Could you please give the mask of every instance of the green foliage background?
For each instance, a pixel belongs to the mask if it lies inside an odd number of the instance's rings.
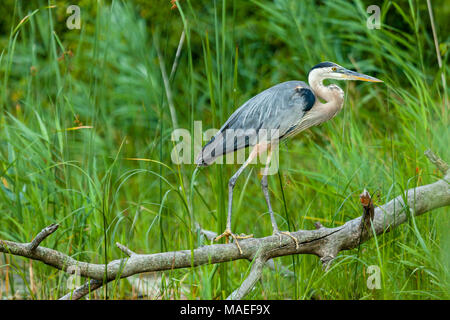
[[[338,82],[347,94],[344,109],[334,120],[301,134],[280,147],[280,174],[269,178],[272,201],[281,229],[311,228],[316,220],[331,228],[362,214],[357,195],[365,188],[377,196],[378,205],[414,186],[433,182],[441,176],[422,154],[428,147],[449,162],[448,88],[443,86],[441,75],[448,81],[449,7],[444,1],[432,1],[434,17],[443,67],[439,69],[426,1],[380,1],[382,29],[369,30],[366,26],[368,1],[256,0],[178,1],[178,8],[172,9],[170,1],[77,1],[81,11],[81,30],[69,30],[66,25],[68,1],[7,1],[0,7],[0,239],[28,242],[42,228],[57,221],[62,227],[42,244],[86,261],[103,263],[123,256],[113,243],[120,242],[137,252],[149,253],[198,247],[209,242],[191,227],[198,223],[205,229],[223,232],[225,222],[226,183],[238,165],[214,166],[202,169],[193,177],[194,165],[174,165],[171,160],[173,124],[171,120],[156,49],[159,45],[169,74],[183,29],[187,34],[177,69],[170,83],[180,127],[193,131],[194,120],[202,121],[203,129],[218,128],[239,105],[260,91],[276,83],[293,79],[306,80],[309,68],[325,59],[385,80],[383,84]],[[448,299],[450,295],[450,248],[448,207],[411,220],[399,228],[362,245],[360,250],[342,252],[330,272],[323,273],[316,257],[302,256],[276,259],[277,269],[283,265],[295,273],[289,278],[269,269],[248,299]],[[161,298],[223,299],[243,281],[250,265],[245,260],[164,273]],[[20,294],[32,299],[55,299],[66,293],[66,275],[40,263],[32,263],[34,280],[30,280],[28,260],[4,255],[0,267],[0,290],[4,296],[15,293],[14,279],[22,278],[27,287]],[[263,237],[271,233],[271,223],[258,181],[257,166],[242,175],[235,192],[233,231]],[[94,294],[94,298],[135,298],[130,284],[123,279]],[[366,287],[368,265],[380,266],[383,288],[374,291]]]

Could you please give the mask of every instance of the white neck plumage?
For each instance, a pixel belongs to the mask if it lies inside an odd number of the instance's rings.
[[[344,101],[344,91],[336,85],[333,84],[326,86],[323,83],[324,77],[321,76],[319,70],[312,70],[308,77],[308,81],[311,88],[315,94],[320,99],[316,99],[315,107],[318,111],[322,112],[323,118],[321,122],[329,120],[333,117],[342,109]],[[323,103],[319,100],[322,99],[326,101]]]

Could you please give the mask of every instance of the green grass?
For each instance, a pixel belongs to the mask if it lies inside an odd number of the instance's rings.
[[[307,130],[280,147],[280,174],[269,177],[272,202],[280,229],[311,229],[316,220],[330,228],[362,214],[358,196],[364,188],[379,195],[375,202],[380,205],[409,188],[438,180],[439,174],[422,154],[428,147],[449,162],[449,112],[443,101],[448,92],[441,82],[441,71],[447,77],[449,39],[444,1],[435,1],[433,8],[444,68],[439,70],[427,8],[425,1],[382,2],[382,30],[366,29],[368,1],[265,1],[198,1],[182,0],[173,11],[169,1],[156,1],[157,5],[147,5],[142,1],[80,1],[82,15],[81,30],[68,30],[65,26],[67,1],[9,1],[2,15],[9,24],[0,25],[6,32],[0,39],[0,239],[27,242],[43,227],[56,222],[62,226],[42,244],[88,262],[103,263],[123,256],[113,243],[120,242],[137,252],[146,253],[195,248],[208,242],[191,229],[196,221],[205,229],[223,232],[226,220],[227,182],[238,165],[214,165],[197,171],[194,178],[194,165],[174,165],[171,160],[173,125],[156,50],[159,46],[169,75],[182,31],[187,33],[182,53],[170,83],[179,126],[193,133],[195,120],[202,121],[203,129],[218,128],[236,108],[252,96],[277,82],[295,79],[306,80],[309,67],[327,59],[384,80],[383,84],[337,82],[346,92],[344,109],[337,117],[319,127]],[[281,273],[265,269],[262,280],[247,298],[256,299],[450,299],[449,209],[443,208],[411,220],[399,228],[361,245],[361,249],[342,252],[330,272],[324,273],[316,256],[283,257],[275,261],[277,268],[284,265],[296,274],[293,278],[282,277]],[[250,264],[245,260],[164,273],[166,297],[181,298],[181,286],[188,286],[188,299],[223,299],[243,281]],[[18,290],[19,277],[25,284],[25,298],[56,299],[65,294],[68,275],[37,262],[6,255],[0,261],[0,293],[12,295]],[[253,166],[242,174],[235,190],[232,225],[235,232],[265,236],[271,234],[271,223],[257,177],[258,168]],[[93,298],[132,299],[132,287],[125,279],[94,293]],[[367,266],[380,266],[383,288],[374,291],[366,287]]]

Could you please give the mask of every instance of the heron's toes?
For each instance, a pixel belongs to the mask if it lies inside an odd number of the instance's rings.
[[[243,234],[238,235],[234,235],[235,238],[238,239],[246,239],[253,238],[253,234],[247,235],[246,235],[242,233]]]
[[[295,242],[296,248],[297,250],[299,247],[299,242],[297,238],[292,235],[291,234],[289,231],[282,231],[274,230],[273,235],[278,235],[281,243],[281,239],[282,235],[288,236],[289,237]]]
[[[214,237],[214,241],[218,241],[220,239],[224,237],[226,238],[226,243],[230,242],[229,241],[229,237],[231,236],[233,238],[240,253],[241,254],[243,253],[239,243],[238,240],[239,239],[245,239],[252,238],[253,236],[253,234],[249,235],[243,235],[245,234],[237,235],[232,233],[231,230],[227,229],[226,229],[223,233],[215,238]]]
[[[229,238],[232,234],[230,230],[226,229],[221,235],[215,237],[214,240],[215,241],[217,241],[222,238],[225,237],[226,241],[227,244],[229,239]]]

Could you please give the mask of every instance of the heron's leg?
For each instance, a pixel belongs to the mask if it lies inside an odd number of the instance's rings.
[[[268,151],[268,153],[266,162],[265,167],[262,174],[261,185],[262,189],[268,208],[274,233],[278,231],[278,227],[275,219],[270,200],[270,197],[268,187],[268,170],[270,163],[272,155],[272,150],[269,146]]]
[[[238,241],[238,239],[245,239],[253,237],[253,235],[244,235],[244,236],[233,234],[231,231],[231,219],[232,211],[233,193],[234,187],[239,176],[253,159],[257,156],[258,152],[258,146],[254,146],[256,147],[251,152],[249,157],[233,176],[230,179],[228,185],[229,192],[228,199],[228,211],[226,229],[221,235],[217,236],[214,240],[216,241],[225,236],[228,243],[228,238],[231,236],[234,240],[241,254],[242,254],[242,251]]]
[[[273,234],[279,236],[281,242],[281,235],[284,235],[288,236],[293,239],[296,245],[296,248],[300,247],[299,246],[298,240],[287,231],[279,231],[271,204],[270,199],[270,197],[268,187],[268,171],[272,155],[272,149],[273,148],[269,147],[268,152],[266,163],[261,181],[261,185],[271,218],[271,221],[273,229]]]

